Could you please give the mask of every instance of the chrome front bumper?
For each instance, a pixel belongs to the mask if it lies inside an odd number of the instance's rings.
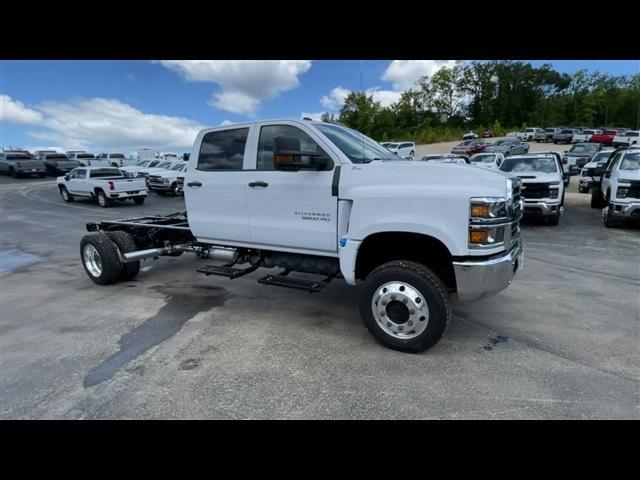
[[[560,210],[562,213],[562,207],[559,201],[556,203],[551,203],[544,201],[539,201],[533,202],[525,201],[524,208],[524,215],[534,215],[549,216],[556,215]]]
[[[518,242],[509,252],[486,260],[466,260],[453,263],[456,280],[458,298],[464,301],[477,300],[494,294],[507,288],[518,270],[522,267],[523,250],[522,241]]]
[[[611,202],[610,206],[604,208],[602,212],[602,217],[606,216],[607,210],[612,208],[612,215],[615,217],[625,218],[636,217],[640,220],[640,202],[624,203],[615,203]]]

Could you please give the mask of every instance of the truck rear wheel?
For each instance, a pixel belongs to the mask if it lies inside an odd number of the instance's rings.
[[[122,254],[129,253],[138,250],[138,249],[132,236],[126,232],[122,231],[111,231],[106,233],[109,239],[113,242],[120,252]],[[130,280],[137,276],[140,270],[140,260],[129,263],[122,263],[122,266],[119,278],[121,280]]]
[[[614,228],[618,227],[622,225],[622,222],[618,219],[614,217],[613,212],[613,207],[612,205],[608,205],[606,214],[604,215],[603,220],[605,227],[610,228]]]
[[[446,290],[440,279],[427,266],[411,261],[401,260],[386,263],[373,270],[366,278],[360,290],[359,299],[360,314],[369,332],[383,345],[396,350],[415,353],[427,350],[440,340],[451,317],[450,305]]]
[[[82,263],[86,273],[94,283],[102,285],[107,285],[118,281],[121,273],[122,267],[118,254],[117,247],[104,232],[95,232],[84,236],[81,241],[80,250]]]
[[[102,190],[98,190],[96,194],[98,203],[102,208],[106,208],[110,206],[111,205],[111,201]]]

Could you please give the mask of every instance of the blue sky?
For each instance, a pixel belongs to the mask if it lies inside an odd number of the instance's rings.
[[[215,62],[83,61],[0,61],[1,120],[0,141],[1,146],[81,148],[130,153],[141,147],[156,147],[165,150],[187,151],[198,129],[227,122],[240,122],[258,118],[317,116],[324,111],[337,112],[345,95],[351,90],[365,89],[383,104],[390,104],[421,75],[431,74],[448,62],[438,61],[347,61]],[[581,68],[619,75],[632,74],[640,72],[640,61],[541,61],[531,61],[535,67],[548,62],[559,71],[571,73]]]

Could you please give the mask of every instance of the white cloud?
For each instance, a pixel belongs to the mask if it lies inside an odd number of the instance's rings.
[[[132,74],[128,73],[127,75],[126,73],[126,79],[130,80],[134,80],[137,78]]]
[[[17,100],[13,100],[10,96],[3,94],[0,97],[0,121],[12,122],[17,123],[36,124],[42,120],[42,115],[38,111],[28,108],[21,102]]]
[[[320,100],[322,106],[329,110],[338,110],[343,105],[344,101],[347,96],[351,91],[342,87],[338,86],[331,90],[328,95],[323,95]]]
[[[321,117],[324,112],[316,112],[312,113],[306,112],[301,112],[300,117],[300,118],[304,118],[306,117],[316,121],[320,121]]]
[[[225,126],[234,124],[235,123],[229,120],[223,120],[220,124],[220,126]]]
[[[393,60],[385,71],[381,78],[392,83],[394,90],[406,90],[415,86],[415,82],[421,77],[425,75],[430,76],[444,66],[451,67],[455,65],[455,61],[451,60]]]
[[[222,91],[214,93],[213,99],[209,101],[210,105],[234,113],[254,115],[262,101],[273,99],[280,93],[293,89],[299,85],[299,76],[308,71],[312,62],[304,60],[300,61],[288,60],[275,61],[267,60],[255,61],[245,60],[235,61],[227,60],[211,61],[157,61],[162,65],[171,70],[175,71],[187,81],[196,82],[208,82],[217,84]]]
[[[66,103],[62,102],[44,102],[36,107],[42,117],[41,125],[45,130],[27,132],[32,138],[58,143],[67,147],[82,148],[100,147],[105,148],[132,149],[149,146],[164,149],[191,146],[198,131],[205,127],[192,119],[145,113],[129,105],[114,99],[93,98],[85,100],[77,100]]]
[[[400,99],[402,92],[396,91],[386,90],[382,90],[376,87],[376,88],[367,89],[365,93],[369,96],[372,96],[374,101],[378,102],[384,107],[389,107]]]

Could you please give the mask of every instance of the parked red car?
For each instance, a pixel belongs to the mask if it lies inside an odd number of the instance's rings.
[[[486,129],[483,134],[483,138],[494,138],[495,136],[494,132],[490,129]]]
[[[605,144],[607,145],[612,144],[614,137],[619,134],[617,130],[608,129],[604,129],[601,134],[593,134],[590,139],[589,142]]]
[[[486,148],[488,144],[481,139],[476,139],[472,140],[466,140],[462,142],[456,146],[452,149],[451,153],[457,155],[463,155],[470,156],[479,153],[483,152]]]

